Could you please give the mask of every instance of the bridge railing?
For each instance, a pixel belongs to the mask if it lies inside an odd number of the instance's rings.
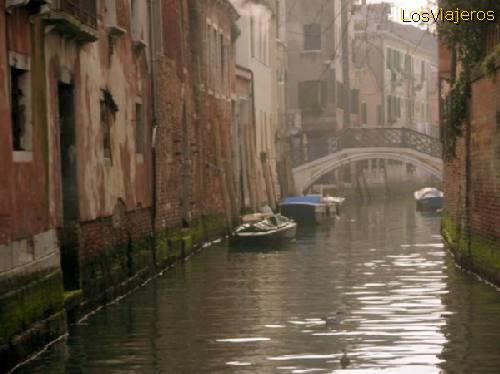
[[[339,133],[337,137],[324,137],[308,139],[304,144],[292,144],[292,156],[294,167],[307,163],[345,149],[360,148],[403,148],[412,149],[418,152],[438,158],[442,157],[441,144],[439,139],[430,136],[411,129],[403,128],[348,128]]]

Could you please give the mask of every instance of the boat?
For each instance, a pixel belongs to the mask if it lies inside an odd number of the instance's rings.
[[[414,192],[414,196],[416,201],[416,206],[417,210],[437,210],[443,208],[443,192],[436,188],[424,188]]]
[[[297,225],[295,221],[279,214],[266,214],[258,213],[243,217],[243,224],[238,227],[234,232],[233,237],[240,240],[255,241],[263,241],[286,239],[291,239],[295,237]]]
[[[288,197],[284,198],[280,205],[280,210],[283,215],[292,218],[300,223],[308,223],[319,224],[340,214],[340,207],[345,200],[343,197],[332,197],[328,196],[324,197],[316,194],[312,195]]]

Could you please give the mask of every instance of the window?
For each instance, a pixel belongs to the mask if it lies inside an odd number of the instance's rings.
[[[209,87],[215,90],[216,86],[216,79],[217,57],[216,51],[217,45],[217,36],[215,28],[211,28],[210,31],[210,44],[209,48],[210,54],[210,59],[209,82]]]
[[[151,36],[153,49],[153,52],[159,55],[163,55],[163,28],[162,5],[162,0],[151,0],[151,4],[150,6],[152,10],[151,12],[152,14],[151,22],[153,31]]]
[[[144,128],[143,113],[142,104],[139,102],[137,102],[135,108],[136,112],[135,117],[135,126],[136,148],[136,153],[139,154],[143,154],[144,152]]]
[[[412,74],[413,72],[413,65],[412,56],[408,54],[406,54],[405,57],[405,72],[408,74]]]
[[[299,94],[298,92],[299,107],[303,110],[317,110],[326,106],[327,100],[326,85],[326,81],[304,81],[299,83]]]
[[[400,70],[401,66],[401,54],[399,51],[389,48],[387,48],[386,59],[386,65],[387,69],[394,70]]]
[[[400,70],[401,64],[401,55],[399,51],[393,50],[393,68],[397,70]]]
[[[29,70],[26,70],[11,66],[10,70],[11,76],[10,95],[11,93],[11,113],[13,148],[14,151],[31,151],[32,147],[32,135],[31,112],[31,83]]]
[[[364,101],[361,105],[361,123],[364,125],[368,124],[367,123],[367,105]]]
[[[142,29],[142,22],[141,5],[142,1],[140,0],[131,0],[131,20],[132,26],[131,24],[132,32],[132,39],[136,41],[143,40]]]
[[[421,81],[423,82],[426,78],[426,65],[425,61],[422,60],[421,63]]]
[[[343,109],[344,107],[344,88],[343,83],[337,82],[337,96],[336,94],[337,102],[337,108]]]
[[[309,24],[303,26],[304,42],[304,50],[309,51],[316,51],[321,50],[321,24]]]
[[[336,94],[337,89],[336,76],[336,70],[335,68],[331,68],[330,71],[330,80],[329,84],[330,88],[329,97],[331,103],[335,103],[337,95]]]
[[[354,114],[359,114],[359,89],[352,89],[351,92],[351,113]]]
[[[206,57],[207,65],[206,63],[207,71],[207,78],[206,76],[207,82],[207,88],[211,88],[211,71],[212,67],[211,54],[212,45],[211,44],[211,28],[209,24],[207,22],[206,36],[205,41],[207,44],[207,53]]]
[[[106,0],[106,21],[108,26],[116,26],[117,24],[116,0]]]
[[[401,117],[401,100],[399,97],[389,96],[387,98],[387,106],[388,120],[392,122]]]
[[[251,16],[250,19],[250,41],[251,53],[251,57],[255,57],[255,23],[254,16]]]
[[[111,138],[111,126],[114,121],[116,112],[119,110],[110,92],[106,90],[102,90],[101,93],[100,109],[101,121],[101,127],[102,139],[104,158],[108,159],[112,159]]]
[[[220,65],[219,63],[220,69],[220,75],[219,79],[220,83],[220,91],[225,92],[226,84],[226,76],[225,72],[227,68],[226,66],[225,55],[225,51],[224,38],[222,34],[219,37],[219,47]]]
[[[387,96],[387,117],[389,122],[392,122],[393,120],[393,112],[391,96]]]

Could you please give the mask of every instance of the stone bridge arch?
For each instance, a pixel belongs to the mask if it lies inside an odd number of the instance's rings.
[[[297,192],[303,192],[324,175],[338,168],[355,162],[373,159],[395,160],[413,165],[420,169],[424,170],[440,179],[442,174],[441,143],[439,139],[408,128],[346,128],[336,136],[308,139],[300,144],[298,148],[292,150],[295,167],[293,171]]]
[[[442,179],[442,159],[418,152],[412,149],[404,148],[373,148],[353,148],[340,151],[299,166],[293,169],[293,174],[295,182],[295,186],[298,193],[303,193],[323,176],[341,167],[349,165],[355,162],[376,159],[393,160],[411,164],[418,168],[423,170],[439,179]]]

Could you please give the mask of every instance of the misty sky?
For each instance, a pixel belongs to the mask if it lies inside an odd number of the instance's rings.
[[[413,10],[417,10],[421,8],[427,8],[429,3],[433,1],[425,0],[368,0],[367,2],[373,3],[384,2],[388,2],[394,4],[395,7],[393,15],[397,20],[399,17],[399,9],[402,8],[409,11]]]
[[[427,5],[428,1],[429,0],[386,0],[383,2],[389,2],[394,4],[399,7],[402,7],[409,10],[413,9],[417,9],[421,7],[425,7]],[[370,0],[368,1],[374,3],[378,2],[382,2],[382,0]]]

